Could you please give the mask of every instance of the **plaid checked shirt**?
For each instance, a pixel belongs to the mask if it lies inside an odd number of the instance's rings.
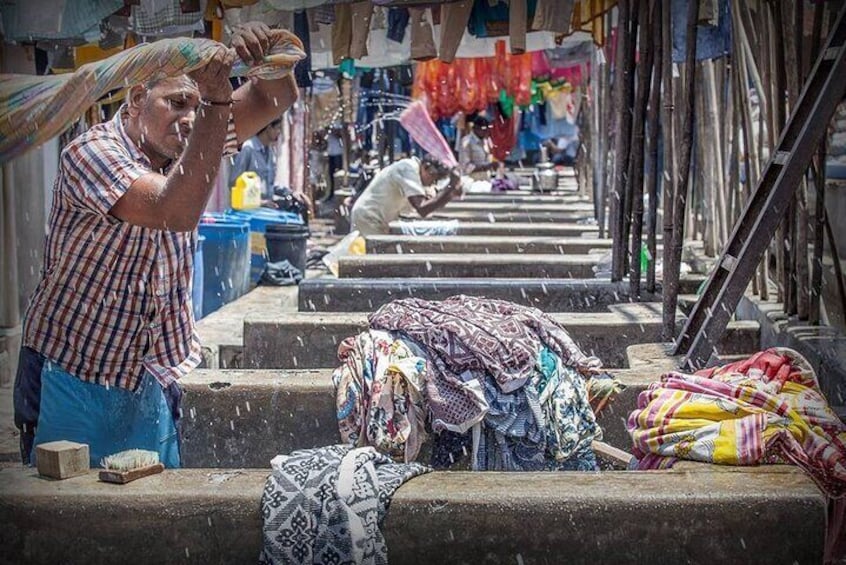
[[[111,121],[95,126],[75,139],[62,152],[49,223],[42,277],[31,299],[25,319],[24,343],[84,381],[135,390],[146,369],[165,387],[197,366],[200,360],[200,343],[194,328],[191,291],[196,232],[179,233],[136,226],[110,216],[109,211],[137,178],[152,171],[149,160],[126,134],[121,118],[126,108],[122,108]],[[225,155],[236,149],[234,123],[230,116]]]

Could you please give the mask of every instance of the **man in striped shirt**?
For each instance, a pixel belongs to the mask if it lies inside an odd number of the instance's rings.
[[[236,55],[248,63],[262,60],[270,46],[267,25],[251,23],[235,29],[231,49],[221,45],[208,65],[187,75],[130,87],[126,103],[111,121],[95,126],[72,141],[62,152],[53,198],[42,278],[30,301],[24,325],[24,340],[14,393],[16,424],[21,431],[22,459],[30,463],[34,445],[60,439],[89,443],[92,465],[112,452],[133,448],[154,450],[168,467],[179,466],[177,423],[181,393],[176,381],[199,364],[201,354],[191,307],[191,281],[197,224],[207,202],[223,155],[235,153],[236,147],[285,111],[298,98],[294,78],[248,82],[234,91],[228,78]]]

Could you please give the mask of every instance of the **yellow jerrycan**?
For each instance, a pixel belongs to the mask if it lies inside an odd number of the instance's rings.
[[[238,210],[254,209],[261,206],[261,186],[262,182],[258,174],[252,171],[246,171],[237,177],[235,184],[232,188],[231,193],[231,208]]]

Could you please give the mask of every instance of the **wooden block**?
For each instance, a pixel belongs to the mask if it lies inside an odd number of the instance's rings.
[[[56,479],[64,479],[87,473],[90,468],[89,453],[89,445],[62,440],[36,445],[36,455],[37,469],[40,475]]]
[[[627,466],[632,459],[632,455],[622,450],[601,441],[594,440],[592,443],[592,447],[596,454],[604,457],[623,466]]]

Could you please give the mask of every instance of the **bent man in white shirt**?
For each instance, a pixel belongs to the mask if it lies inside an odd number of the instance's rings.
[[[421,159],[414,157],[400,160],[382,169],[374,178],[354,204],[351,214],[351,229],[358,230],[361,236],[388,234],[390,222],[397,220],[402,215],[416,210],[421,217],[425,217],[444,206],[456,195],[460,193],[461,177],[457,170],[452,170],[434,158],[428,156]],[[448,176],[450,177],[449,184],[434,196],[428,198],[426,188]]]

